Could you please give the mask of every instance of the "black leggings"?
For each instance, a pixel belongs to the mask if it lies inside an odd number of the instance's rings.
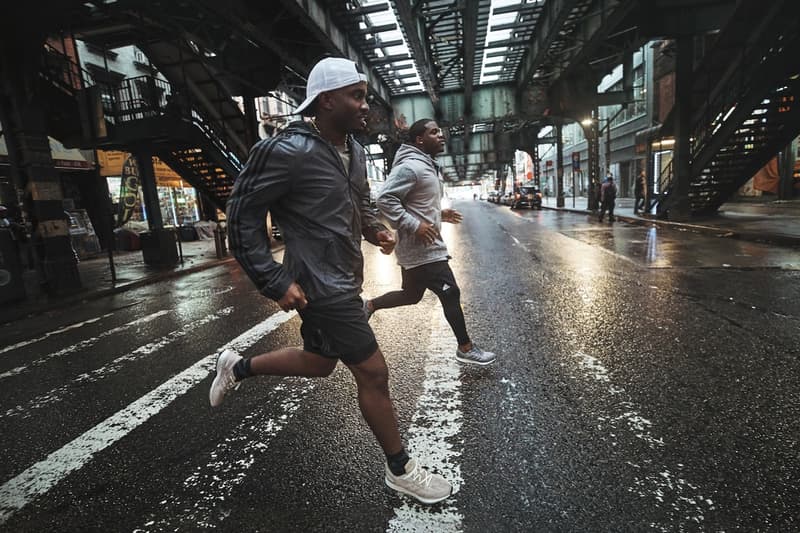
[[[427,288],[437,295],[442,305],[445,317],[456,337],[459,347],[470,343],[470,338],[466,329],[464,314],[460,303],[460,291],[447,261],[441,261],[409,269],[403,269],[403,290],[390,292],[372,300],[374,310],[384,309],[415,304],[421,300]]]

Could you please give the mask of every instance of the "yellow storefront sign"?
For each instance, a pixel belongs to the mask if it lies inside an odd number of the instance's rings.
[[[121,176],[124,162],[129,157],[130,153],[119,151],[115,151],[97,150],[98,162],[101,176]],[[158,187],[192,187],[180,178],[181,177],[157,157],[153,157],[154,170]]]

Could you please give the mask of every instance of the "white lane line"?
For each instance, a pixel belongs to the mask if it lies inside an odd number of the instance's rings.
[[[554,233],[564,239],[568,239],[573,242],[577,242],[594,249],[599,250],[615,258],[626,262],[640,268],[648,268],[647,265],[644,265],[631,258],[619,253],[606,248],[601,244],[594,244],[586,242],[582,240],[565,234],[558,230],[553,230]],[[501,226],[524,251],[529,251],[526,245],[522,244],[516,237],[507,230]],[[521,219],[529,223],[533,224],[537,223],[534,220],[521,217]],[[598,232],[603,230],[606,228],[598,228]]]
[[[460,366],[455,357],[455,340],[437,302],[431,320],[433,326],[427,352],[423,393],[419,399],[408,435],[408,453],[418,459],[423,466],[434,469],[452,483],[454,495],[443,503],[432,508],[413,503],[404,497],[401,505],[395,508],[393,517],[388,525],[387,532],[402,533],[434,532],[441,533],[453,533],[462,531],[463,516],[458,510],[455,497],[463,483],[459,461],[462,454],[463,439],[459,437],[462,423]]]
[[[46,355],[27,364],[9,370],[0,374],[0,380],[20,374],[29,370],[33,367],[38,366],[54,358],[63,356],[91,346],[95,344],[101,339],[120,332],[152,321],[170,312],[169,310],[162,310],[140,318],[106,331],[98,335],[71,345]],[[102,317],[92,320],[98,320]]]
[[[140,346],[129,353],[119,357],[97,369],[78,375],[72,381],[38,396],[23,404],[18,405],[0,414],[0,420],[7,417],[18,416],[25,418],[31,417],[35,411],[56,402],[62,401],[76,386],[95,382],[109,377],[123,368],[125,364],[150,355],[180,338],[184,337],[195,330],[231,314],[234,308],[230,306],[185,325],[179,329],[164,336],[158,341]]]
[[[90,319],[67,326],[48,332],[40,337],[20,342],[0,349],[0,354],[26,346],[43,340],[49,337],[88,325],[113,315],[113,312],[94,318]]]
[[[177,491],[159,503],[158,514],[165,518],[155,519],[152,515],[146,523],[133,531],[137,533],[152,531],[172,531],[202,529],[212,530],[221,526],[221,522],[227,515],[225,510],[221,509],[237,487],[247,479],[247,473],[257,460],[265,456],[273,438],[287,426],[308,395],[315,387],[315,380],[300,378],[286,378],[269,392],[271,399],[277,399],[281,402],[276,414],[261,408],[245,417],[235,429],[209,453],[206,464],[196,467],[191,475],[187,477]]]
[[[295,312],[287,313],[279,312],[246,331],[211,354],[204,357],[191,366],[97,425],[39,462],[33,465],[0,487],[0,525],[30,502],[49,491],[71,473],[81,468],[93,459],[94,455],[115,443],[164,409],[176,399],[208,377],[214,366],[217,354],[224,349],[245,350],[294,316]]]
[[[704,512],[716,509],[713,501],[702,494],[700,488],[682,477],[683,464],[679,463],[672,467],[665,465],[660,460],[648,458],[642,465],[627,461],[628,465],[636,470],[633,487],[629,487],[628,491],[636,494],[645,501],[649,500],[661,508],[669,504],[673,516],[682,521],[678,526],[680,530],[687,526],[683,521],[689,521],[701,525],[705,519]],[[663,437],[657,437],[652,433],[653,423],[640,414],[633,403],[628,401],[614,401],[615,412],[597,418],[599,428],[609,427],[611,437],[615,439],[626,433],[644,442],[650,451],[658,455],[665,453],[666,445]],[[613,384],[610,373],[597,358],[582,352],[573,355],[584,374],[607,387],[607,393],[612,396],[624,397],[626,390]],[[676,524],[651,524],[652,528],[667,531],[675,530]],[[677,471],[678,475],[671,473]]]
[[[520,241],[517,237],[510,233],[509,234],[512,239],[516,244],[518,246],[521,248],[526,252],[530,253],[530,251],[527,246]]]

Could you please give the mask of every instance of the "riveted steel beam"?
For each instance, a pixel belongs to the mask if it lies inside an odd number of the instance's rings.
[[[428,47],[423,46],[421,35],[421,19],[409,1],[397,1],[395,7],[399,21],[405,31],[405,36],[413,56],[424,88],[435,111],[439,110],[439,89],[438,82],[435,77]]]
[[[564,22],[572,10],[581,0],[547,0],[537,22],[537,30],[528,44],[529,50],[520,67],[517,82],[518,91],[526,88],[534,71],[545,61],[550,44],[557,38]]]

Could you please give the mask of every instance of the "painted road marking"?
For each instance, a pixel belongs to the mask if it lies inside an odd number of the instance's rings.
[[[683,522],[689,521],[695,524],[703,524],[706,510],[716,510],[713,501],[702,494],[699,487],[687,481],[681,474],[684,465],[680,463],[671,468],[654,458],[641,465],[628,461],[628,465],[636,470],[633,487],[629,487],[628,491],[644,499],[651,499],[657,507],[663,508],[668,504],[675,520],[681,521],[678,525],[680,530],[689,525]],[[666,446],[663,437],[657,437],[652,433],[653,423],[641,415],[631,401],[618,400],[613,403],[617,411],[597,418],[601,427],[608,427],[612,432],[612,437],[626,433],[644,442],[650,451],[662,455]],[[622,399],[625,395],[625,389],[613,384],[610,373],[597,358],[582,352],[573,355],[584,374],[605,386],[608,394]],[[662,531],[673,531],[677,524],[651,524],[652,528]],[[677,470],[678,475],[672,473]]]
[[[125,364],[150,355],[199,328],[205,325],[230,315],[233,311],[233,307],[229,306],[207,316],[189,323],[179,329],[164,336],[159,341],[142,345],[126,355],[121,356],[97,369],[79,375],[70,382],[38,396],[29,401],[8,410],[0,416],[0,420],[6,417],[13,416],[31,417],[35,411],[51,404],[64,400],[69,393],[78,385],[83,385],[107,378],[122,369]]]
[[[315,387],[316,382],[312,379],[296,378],[285,378],[269,392],[272,399],[281,399],[277,413],[260,408],[242,419],[238,426],[208,454],[207,463],[196,467],[192,473],[173,494],[159,503],[158,514],[165,518],[157,519],[152,516],[143,526],[133,529],[134,533],[141,533],[149,531],[171,531],[203,529],[211,530],[221,526],[220,521],[226,516],[226,511],[220,509],[231,496],[236,488],[246,480],[248,471],[258,459],[263,458],[268,452],[272,439],[288,425],[308,395]]]
[[[102,422],[5,483],[0,488],[0,525],[8,520],[13,514],[38,497],[48,492],[68,475],[86,465],[96,454],[121,439],[209,376],[214,367],[217,354],[224,349],[245,350],[294,316],[295,312],[285,313],[279,312],[253,327],[175,376]]]
[[[40,365],[54,358],[60,357],[94,345],[101,339],[120,332],[152,321],[170,312],[169,310],[162,310],[140,318],[106,331],[98,335],[71,345],[46,355],[27,364],[9,370],[0,374],[0,380],[25,372],[32,367]],[[104,317],[100,317],[91,321],[99,320]],[[109,314],[103,316],[106,317],[111,315]],[[31,343],[36,341],[28,341]]]
[[[419,399],[408,433],[408,448],[411,455],[418,459],[421,465],[433,469],[444,476],[453,486],[454,495],[433,509],[410,501],[404,495],[401,505],[395,508],[393,517],[389,523],[387,532],[400,533],[415,533],[422,532],[453,533],[461,531],[463,518],[457,507],[455,497],[463,483],[459,461],[462,454],[463,439],[459,438],[462,423],[460,365],[455,358],[455,341],[451,330],[444,318],[437,301],[431,319],[433,326],[427,352],[423,393]]]
[[[112,313],[108,313],[101,316],[73,324],[51,331],[39,337],[14,344],[0,349],[0,354],[26,346],[46,339],[52,336],[85,326],[86,325],[93,323],[113,315],[113,311]]]

